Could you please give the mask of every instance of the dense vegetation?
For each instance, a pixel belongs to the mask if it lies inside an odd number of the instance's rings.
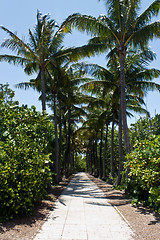
[[[0,123],[0,195],[0,218],[1,220],[15,217],[16,215],[31,214],[33,210],[34,205],[42,199],[43,199],[46,193],[47,187],[51,180],[52,175],[47,163],[50,161],[47,143],[45,137],[44,131],[49,125],[48,117],[36,111],[34,106],[30,109],[25,106],[14,105],[16,103],[8,104],[1,101],[0,108],[0,114],[1,118]]]
[[[127,156],[127,160],[125,164],[125,166],[130,168],[127,189],[133,198],[133,202],[136,203],[142,203],[146,206],[150,206],[160,211],[160,178],[159,180],[160,170],[160,136],[151,136],[147,139],[136,142],[138,143],[134,145],[135,149],[128,155]]]
[[[135,144],[133,146],[133,150],[131,154],[127,155],[127,160],[125,163],[125,167],[129,167],[130,171],[128,180],[127,189],[131,195],[134,203],[142,203],[146,206],[150,206],[159,211],[160,211],[160,177],[159,179],[160,173],[160,133],[159,135],[160,127],[160,115],[158,114],[153,118],[151,119],[147,117],[139,119],[137,123],[132,125],[131,132],[131,138]]]
[[[156,21],[151,23],[152,18],[158,15],[160,8],[160,1],[155,1],[138,17],[140,1],[105,1],[107,11],[107,15],[102,15],[97,18],[91,16],[76,14],[70,16],[58,27],[56,21],[47,15],[43,15],[38,11],[36,24],[33,31],[29,29],[29,42],[26,42],[8,29],[1,26],[1,29],[9,35],[8,39],[5,39],[1,46],[8,48],[15,54],[11,55],[0,55],[0,61],[5,61],[11,64],[22,66],[26,74],[30,75],[36,72],[36,77],[25,83],[18,83],[17,87],[27,89],[31,87],[39,92],[42,103],[42,114],[36,111],[35,107],[20,106],[13,100],[14,92],[6,85],[1,85],[0,92],[1,99],[0,108],[0,190],[1,220],[8,219],[21,214],[31,214],[35,204],[45,196],[47,188],[52,181],[58,183],[64,174],[67,177],[75,171],[86,171],[116,186],[125,183],[127,190],[134,198],[134,202],[141,202],[152,207],[157,210],[159,209],[159,148],[160,142],[159,114],[152,119],[149,118],[149,114],[145,107],[144,96],[149,90],[160,90],[160,85],[152,81],[160,76],[160,70],[148,66],[156,58],[156,54],[151,51],[148,46],[149,40],[160,37],[160,23]],[[73,28],[91,34],[93,38],[84,46],[73,48],[63,48],[63,41],[66,34],[70,33]],[[106,67],[80,62],[84,57],[93,56],[100,53],[107,54]],[[133,116],[134,112],[143,113],[148,117],[141,119],[128,130],[127,117]],[[46,111],[46,104],[53,110],[53,115],[47,116]]]

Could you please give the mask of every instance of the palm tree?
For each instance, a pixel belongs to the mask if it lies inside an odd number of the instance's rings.
[[[122,114],[123,128],[126,150],[126,152],[130,152],[130,143],[127,124],[126,111],[125,71],[125,63],[127,51],[129,46],[144,48],[144,46],[147,46],[149,40],[160,37],[160,21],[151,22],[152,18],[153,17],[158,15],[160,8],[160,0],[155,0],[144,12],[139,15],[138,14],[140,7],[140,0],[105,0],[105,3],[107,11],[107,16],[101,15],[97,18],[90,16],[78,14],[74,14],[68,17],[62,26],[66,29],[71,28],[69,27],[75,28],[83,32],[85,31],[93,36],[89,43],[102,44],[106,52],[110,49],[117,52],[119,57],[120,69],[120,75],[121,97],[121,108]]]
[[[29,28],[29,42],[27,43],[21,39],[15,34],[6,28],[2,26],[0,28],[9,34],[10,38],[4,40],[1,46],[5,47],[10,49],[18,55],[14,55],[16,56],[10,55],[0,55],[0,59],[16,65],[20,65],[24,67],[24,72],[30,75],[35,72],[39,75],[37,76],[41,81],[40,87],[42,94],[41,100],[42,98],[42,110],[44,111],[46,110],[45,87],[45,74],[48,70],[48,66],[51,61],[56,57],[61,54],[60,51],[58,55],[57,47],[64,37],[62,33],[56,31],[55,35],[54,33],[57,29],[57,24],[55,20],[49,20],[49,16],[47,15],[42,16],[42,15],[38,10],[37,15],[37,24],[36,24],[33,32]]]
[[[54,123],[55,127],[56,149],[57,149],[56,154],[56,163],[58,162],[58,151],[59,153],[59,164],[55,165],[58,172],[57,178],[59,179],[60,172],[61,158],[60,153],[61,155],[61,135],[62,121],[66,123],[65,125],[66,139],[66,148],[64,164],[65,174],[68,178],[69,174],[69,168],[71,161],[71,139],[72,127],[76,121],[80,118],[80,116],[86,114],[82,107],[78,106],[87,101],[88,96],[82,94],[78,91],[78,87],[79,83],[87,80],[87,78],[83,76],[83,72],[78,68],[80,68],[79,64],[67,64],[63,65],[63,62],[60,61],[55,68],[51,71],[55,81],[48,81],[46,90],[47,100],[50,104],[49,105],[54,112],[54,119],[55,119]],[[57,114],[57,110],[59,107],[59,114],[60,116],[63,110],[63,120],[59,115],[59,142],[58,144]]]
[[[6,32],[9,36],[9,38],[4,40],[1,46],[9,49],[15,53],[15,55],[0,55],[0,61],[5,61],[11,64],[17,65],[21,65],[24,69],[25,73],[29,75],[36,73],[38,77],[34,80],[38,83],[39,87],[39,91],[43,94],[41,96],[42,104],[42,111],[46,111],[46,97],[45,90],[47,81],[53,81],[52,72],[53,68],[58,68],[60,62],[64,64],[69,61],[77,61],[82,57],[94,55],[95,51],[99,51],[96,45],[91,43],[91,46],[83,46],[79,48],[68,48],[66,49],[62,46],[65,35],[64,31],[58,27],[56,21],[49,18],[49,15],[42,15],[38,10],[37,15],[37,24],[32,32],[29,28],[29,42],[26,42],[8,29],[2,26],[0,28]],[[34,87],[33,80],[30,85]],[[25,86],[29,86],[28,82]]]
[[[146,67],[153,60],[155,56],[153,52],[147,49],[143,51],[134,52],[136,51],[130,51],[126,58],[125,68],[126,76],[126,88],[127,92],[126,99],[127,109],[133,111],[142,113],[146,112],[141,106],[141,104],[144,104],[143,98],[145,93],[149,90],[160,90],[160,85],[152,82],[153,78],[156,78],[160,76],[160,70],[156,69],[150,69]],[[119,115],[119,171],[117,180],[116,185],[120,183],[122,167],[122,135],[121,130],[122,126],[121,121],[120,97],[120,70],[119,64],[117,60],[117,55],[113,55],[109,61],[107,65],[109,69],[107,69],[96,64],[87,64],[83,66],[85,71],[90,74],[96,79],[90,82],[86,83],[82,86],[85,90],[89,89],[95,93],[102,91],[104,96],[108,91],[112,91],[112,96],[110,100],[111,107],[110,110],[113,114],[113,120],[115,119],[115,114]],[[113,178],[113,144],[111,148],[111,175]],[[105,102],[105,98],[98,98],[97,102],[101,103]],[[112,143],[113,143],[114,125],[114,121],[113,121],[112,128]],[[126,114],[131,115],[128,110]]]
[[[83,46],[79,48],[70,48],[64,49],[62,45],[65,34],[61,29],[59,29],[55,20],[50,20],[48,15],[41,16],[43,15],[38,11],[37,16],[37,23],[35,27],[33,33],[29,28],[29,41],[28,43],[21,39],[15,34],[6,28],[2,27],[0,28],[9,34],[9,38],[4,41],[1,46],[8,48],[14,52],[15,52],[15,55],[0,55],[0,61],[6,61],[11,64],[20,65],[24,67],[24,71],[29,75],[35,72],[37,75],[36,79],[29,80],[31,82],[18,84],[18,87],[26,87],[24,88],[32,87],[42,93],[40,97],[42,101],[42,111],[44,112],[46,109],[46,90],[47,92],[47,101],[52,97],[54,100],[54,113],[56,148],[56,167],[57,179],[59,179],[59,175],[58,171],[59,167],[58,160],[58,138],[56,114],[56,103],[57,95],[61,88],[64,82],[66,87],[68,79],[65,68],[70,61],[75,61],[79,60],[82,56],[88,56],[92,55],[97,47],[93,44],[92,48],[87,46]],[[50,95],[49,90],[51,93]]]

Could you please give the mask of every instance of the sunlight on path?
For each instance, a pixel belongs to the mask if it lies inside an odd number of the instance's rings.
[[[75,175],[75,176],[59,198],[56,202],[53,211],[51,211],[48,217],[41,230],[33,240],[97,240],[128,240],[133,239],[133,232],[127,224],[121,217],[118,213],[107,201],[105,197],[103,192],[87,177],[85,173],[79,173]]]

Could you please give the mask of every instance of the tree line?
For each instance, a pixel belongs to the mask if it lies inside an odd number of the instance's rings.
[[[109,182],[116,185],[120,185],[122,178],[122,172],[126,153],[130,154],[134,147],[130,138],[127,122],[127,116],[133,116],[134,112],[149,114],[145,107],[144,96],[150,90],[160,90],[160,85],[154,82],[154,79],[159,77],[160,73],[160,69],[149,68],[149,65],[156,57],[149,47],[149,41],[160,37],[160,21],[152,21],[153,17],[157,17],[160,9],[160,1],[154,1],[143,13],[139,14],[140,5],[140,1],[133,1],[129,0],[125,1],[116,0],[116,1],[105,0],[104,3],[107,11],[105,15],[101,15],[97,18],[92,16],[77,14],[71,15],[58,27],[56,21],[48,16],[37,11],[37,22],[33,31],[29,28],[29,40],[27,43],[4,26],[0,28],[10,36],[4,40],[1,46],[9,49],[14,52],[14,55],[0,55],[0,61],[5,61],[11,64],[23,66],[25,74],[31,75],[36,72],[36,78],[26,82],[18,83],[17,87],[26,89],[31,87],[39,92],[42,103],[42,111],[45,116],[46,104],[54,111],[51,117],[54,123],[54,140],[52,157],[54,156],[52,168],[55,173],[55,181],[59,182],[64,173],[67,178],[73,171],[76,163],[75,159],[79,158],[79,153],[86,157],[86,167],[89,172],[105,180],[107,178]],[[73,28],[91,35],[91,38],[86,45],[78,47],[63,48],[63,44],[66,34],[70,34]],[[95,64],[88,64],[83,62],[83,58],[97,55],[101,53],[106,54],[106,68]],[[114,162],[115,148],[115,126],[118,126],[117,144],[118,161]],[[130,165],[128,164],[125,170],[125,177],[127,180],[130,173]],[[108,157],[107,152],[110,148],[110,153],[109,157],[110,161],[108,169]],[[44,135],[49,131],[47,125],[44,131]],[[110,143],[107,139],[110,134]]]

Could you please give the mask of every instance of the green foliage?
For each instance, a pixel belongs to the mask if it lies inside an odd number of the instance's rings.
[[[133,197],[133,201],[137,203],[141,202],[145,205],[148,205],[158,211],[160,211],[160,177],[159,179],[160,173],[160,136],[149,135],[151,136],[147,139],[139,141],[137,141],[134,147],[134,151],[127,155],[127,160],[125,164],[125,169],[130,168],[130,170],[128,182],[127,189],[132,196]]]
[[[24,214],[31,215],[35,204],[41,200],[45,196],[47,187],[51,178],[50,170],[47,163],[50,161],[49,156],[46,138],[46,131],[49,126],[49,121],[47,115],[43,115],[35,110],[35,107],[28,108],[25,106],[22,107],[1,103],[0,108],[0,184],[0,221],[11,219],[16,216]]]
[[[137,140],[139,141],[143,140],[147,138],[152,134],[153,135],[160,135],[160,114],[156,114],[155,117],[151,118],[147,117],[140,118],[135,124],[131,124],[130,133],[131,144],[133,147]]]
[[[5,102],[7,104],[13,104],[13,98],[15,95],[14,91],[13,90],[9,88],[9,84],[7,83],[5,84],[0,84],[0,97],[1,101]],[[18,105],[18,102],[14,102],[15,104],[17,103]]]
[[[80,155],[77,155],[75,160],[75,164],[74,168],[76,172],[85,172],[86,170],[86,162],[85,158]]]
[[[152,123],[151,127],[152,127],[153,134],[158,135],[160,135],[160,114],[156,114],[154,118],[153,117],[151,123]]]

